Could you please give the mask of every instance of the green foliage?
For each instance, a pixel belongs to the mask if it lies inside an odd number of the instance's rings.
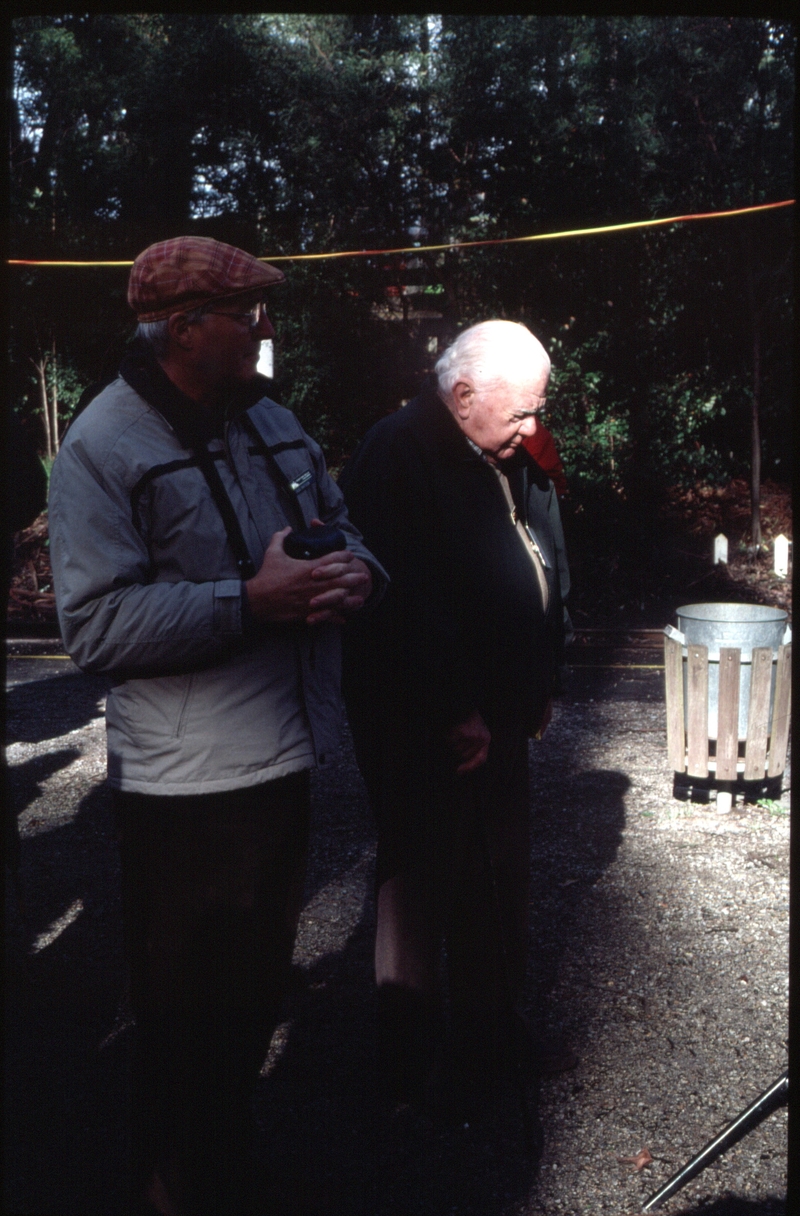
[[[758,807],[766,810],[771,814],[777,816],[789,816],[789,809],[776,800],[765,797],[758,800]]]
[[[48,392],[52,395],[55,389],[57,394],[59,423],[61,428],[65,428],[74,413],[81,395],[86,386],[80,372],[72,365],[61,359],[56,359],[55,364],[49,363],[47,368],[46,377]]]
[[[545,422],[557,437],[558,448],[573,495],[579,498],[586,488],[603,485],[620,493],[630,451],[630,435],[627,417],[616,410],[614,401],[609,398],[603,368],[608,348],[608,333],[599,333],[576,346],[568,343],[568,334],[564,331],[563,336],[551,340],[549,347],[553,370],[548,391],[548,410]],[[561,328],[567,332],[571,325],[569,320]]]
[[[275,293],[273,313],[277,331],[275,397],[295,412],[305,428],[322,444],[332,462],[338,464],[351,452],[371,424],[414,392],[419,384],[419,352],[409,349],[411,345],[401,326],[379,321],[372,313],[369,288],[372,276],[369,269],[354,269],[341,263],[322,271],[313,265],[301,264]]]
[[[653,431],[653,462],[657,467],[669,469],[671,480],[677,484],[690,484],[701,480],[712,483],[721,483],[745,471],[741,456],[738,465],[731,447],[731,428],[727,424],[729,409],[735,415],[737,402],[747,395],[741,383],[733,379],[722,381],[712,374],[709,366],[679,373],[666,382],[653,385],[652,408],[655,420]]]
[[[790,24],[762,17],[337,14],[76,13],[14,20],[14,91],[11,109],[10,256],[129,259],[151,242],[190,230],[271,256],[498,239],[772,201],[791,196],[795,34]],[[782,476],[791,397],[791,214],[782,212],[614,235],[401,256],[286,263],[288,282],[270,297],[277,324],[275,395],[292,408],[338,464],[373,421],[415,392],[429,359],[413,322],[385,320],[386,294],[412,284],[424,290],[406,301],[440,313],[443,337],[493,315],[526,322],[553,354],[550,424],[577,494],[599,491],[634,500],[662,482],[730,477],[750,464],[750,401],[758,392],[765,475]],[[12,270],[11,394],[23,416],[38,409],[33,364],[56,344],[60,398],[69,412],[81,387],[111,371],[133,329],[121,270]]]

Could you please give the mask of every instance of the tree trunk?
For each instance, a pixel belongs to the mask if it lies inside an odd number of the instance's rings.
[[[760,516],[761,460],[760,417],[760,325],[761,317],[756,298],[756,280],[752,257],[752,236],[748,246],[748,276],[749,298],[753,338],[752,347],[751,459],[751,542],[754,555],[758,553],[762,538]],[[763,138],[765,123],[766,94],[763,84],[763,73],[756,67],[755,78],[758,101],[758,120],[756,124],[756,146],[754,160],[754,173],[751,200],[754,206],[761,198],[761,183],[763,163]],[[768,33],[764,22],[761,33],[757,62],[761,63],[768,48]]]
[[[39,360],[30,359],[36,371],[39,385],[40,400],[45,436],[45,448],[47,461],[53,460],[53,454],[48,395],[46,379],[46,371],[48,356],[40,354]]]
[[[760,504],[761,472],[760,407],[760,329],[759,322],[756,317],[753,324],[752,389],[751,424],[751,543],[755,554],[761,541]]]
[[[51,429],[53,453],[57,456],[59,449],[58,401],[58,379],[56,349],[55,337],[52,338],[52,360],[51,367],[52,371],[51,406]]]

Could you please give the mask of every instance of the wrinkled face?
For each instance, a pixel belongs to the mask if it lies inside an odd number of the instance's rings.
[[[275,332],[263,306],[259,307],[260,293],[250,293],[222,301],[204,314],[192,327],[194,340],[193,361],[196,370],[210,386],[247,381],[255,376],[262,341],[273,337]]]
[[[549,371],[543,367],[522,383],[498,383],[481,389],[465,379],[455,385],[452,393],[454,405],[451,410],[465,435],[482,450],[491,463],[506,459],[520,446],[524,437],[532,435],[536,429],[536,415],[545,402]]]

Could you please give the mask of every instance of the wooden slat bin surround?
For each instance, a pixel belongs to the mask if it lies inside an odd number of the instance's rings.
[[[785,769],[790,721],[791,643],[780,645],[776,659],[771,648],[754,648],[752,652],[750,690],[746,737],[741,739],[738,732],[741,662],[741,651],[735,648],[719,648],[719,673],[718,727],[716,741],[708,737],[708,704],[709,660],[707,646],[691,644],[683,646],[676,638],[664,636],[667,737],[669,761],[675,773],[698,779],[715,778],[716,782],[757,781],[780,777]]]

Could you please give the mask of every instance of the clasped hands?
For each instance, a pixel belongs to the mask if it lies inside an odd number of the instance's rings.
[[[368,566],[348,550],[335,551],[315,560],[293,559],[284,552],[283,541],[292,528],[286,527],[273,535],[258,573],[244,584],[250,609],[255,620],[265,623],[283,623],[303,621],[310,625],[332,622],[341,624],[362,607],[372,590],[372,577]],[[322,523],[316,519],[311,523]]]

